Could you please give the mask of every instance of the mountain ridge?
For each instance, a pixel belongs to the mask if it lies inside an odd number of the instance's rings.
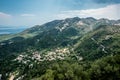
[[[120,28],[119,21],[104,19],[102,19],[98,20],[91,17],[87,18],[80,18],[76,17],[74,18],[69,18],[62,20],[55,20],[42,25],[37,25],[11,37],[11,38],[4,40],[0,42],[0,64],[4,64],[0,67],[1,71],[0,72],[3,76],[2,79],[6,80],[14,76],[16,80],[17,79],[24,80],[29,80],[33,79],[38,80],[44,80],[44,79],[48,80],[53,74],[47,78],[45,77],[47,74],[54,73],[54,68],[58,70],[57,74],[59,74],[59,66],[61,63],[60,69],[64,71],[64,67],[68,67],[77,77],[78,74],[74,72],[75,71],[70,68],[74,68],[74,65],[79,67],[75,69],[75,70],[80,68],[81,69],[79,73],[80,73],[82,69],[82,73],[81,74],[86,78],[81,80],[91,79],[95,78],[96,79],[99,77],[97,72],[96,71],[97,78],[94,76],[90,79],[88,72],[83,69],[86,69],[86,67],[89,72],[89,68],[88,66],[93,66],[93,67],[89,67],[91,68],[93,72],[90,72],[90,74],[94,74],[94,67],[94,63],[98,66],[99,66],[99,62],[98,64],[97,61],[104,62],[104,58],[105,58],[105,62],[107,58],[109,61],[112,57],[117,57],[118,59],[117,55],[119,55],[120,51],[120,44],[119,46],[120,40]],[[71,80],[74,80],[73,76],[72,78],[69,73],[65,72],[67,75],[63,76],[64,73],[60,74],[64,77],[66,77],[62,80],[69,79],[70,76]],[[61,78],[55,77],[56,79],[61,80]],[[106,64],[105,65],[109,64],[109,62],[104,63]],[[110,59],[107,57],[111,56]],[[66,62],[64,63],[62,65],[62,62]],[[87,74],[84,74],[84,70],[85,72]],[[78,75],[78,80],[80,79]],[[68,68],[65,71],[67,70],[69,72]],[[73,66],[69,66],[72,64]],[[59,75],[55,75],[53,76],[57,76]],[[53,78],[50,80],[54,80]],[[11,66],[6,66],[9,65]]]

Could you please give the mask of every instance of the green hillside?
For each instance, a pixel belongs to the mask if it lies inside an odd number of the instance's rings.
[[[112,26],[106,25],[102,25],[100,26],[94,30],[83,36],[78,42],[75,46],[75,52],[79,53],[80,55],[85,57],[85,59],[89,59],[92,60],[105,56],[112,54],[112,55],[120,53],[120,44],[119,46],[120,40],[120,26]]]
[[[14,77],[14,80],[99,80],[119,80],[120,78],[120,57],[120,44],[119,46],[120,40],[120,29],[119,22],[118,20],[98,19],[98,20],[91,17],[85,18],[80,18],[77,17],[73,18],[69,18],[62,20],[55,20],[42,25],[37,25],[22,32],[17,34],[11,35],[0,35],[2,36],[0,40],[0,73],[2,76],[2,80],[9,80]]]

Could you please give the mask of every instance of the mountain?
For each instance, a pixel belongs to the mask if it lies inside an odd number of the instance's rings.
[[[42,25],[37,25],[31,28],[27,29],[22,32],[12,35],[0,35],[2,36],[0,40],[0,65],[1,63],[0,70],[1,68],[0,74],[2,74],[2,79],[5,80],[13,78],[16,80],[57,80],[81,80],[79,79],[86,80],[91,80],[99,78],[99,74],[96,74],[96,77],[91,75],[95,74],[94,71],[94,65],[92,64],[95,64],[101,68],[105,68],[106,67],[101,67],[98,62],[102,63],[105,61],[107,62],[103,65],[112,64],[108,62],[113,58],[113,64],[115,64],[116,71],[120,69],[120,68],[117,68],[118,63],[120,63],[116,61],[120,60],[118,57],[120,52],[120,45],[119,47],[120,39],[120,21],[118,20],[99,19],[95,19],[91,17],[85,18],[73,17],[75,18],[69,18],[62,20],[56,20],[46,23]],[[107,66],[105,70],[108,69],[108,71],[114,66]],[[118,79],[119,72],[118,71],[115,76],[117,77],[114,79]],[[99,80],[107,79],[110,80],[106,77],[102,79]],[[107,70],[106,72],[106,76],[111,75],[109,74],[107,75]],[[102,74],[102,70],[100,74],[101,76]],[[81,75],[80,77],[77,75]],[[115,72],[115,70],[112,71]],[[66,70],[63,69],[65,68]]]
[[[120,26],[116,25],[102,25],[100,26],[94,30],[83,36],[75,46],[75,51],[78,53],[80,53],[80,55],[85,57],[86,58],[91,60],[100,58],[100,57],[112,54],[112,55],[120,53],[120,45],[119,47],[120,39]]]
[[[38,47],[38,49],[44,49],[50,47],[57,47],[58,45],[60,46],[64,46],[73,44],[77,38],[81,37],[81,35],[86,33],[90,31],[92,29],[90,29],[91,27],[89,26],[90,22],[85,19],[81,19],[77,17],[73,18],[69,18],[64,20],[57,20],[44,24],[40,26],[38,25],[28,29],[18,34],[11,36],[13,37],[7,40],[2,41],[1,44],[2,45],[4,45],[1,48],[1,54],[4,55],[9,52],[11,53],[16,52],[22,51],[30,47]],[[32,35],[32,37],[24,38],[26,37],[23,37],[27,35]],[[91,24],[92,25],[94,21],[92,19]],[[18,45],[17,47],[15,46]],[[3,53],[5,54],[2,54]]]

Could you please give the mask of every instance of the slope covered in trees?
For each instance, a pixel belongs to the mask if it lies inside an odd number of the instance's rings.
[[[120,78],[120,61],[120,44],[119,46],[120,40],[120,29],[119,22],[119,21],[110,20],[104,19],[97,20],[93,18],[80,18],[76,17],[74,18],[70,18],[63,20],[57,20],[50,22],[47,23],[40,26],[38,25],[29,29],[26,30],[21,33],[15,35],[11,38],[7,40],[0,42],[0,74],[2,75],[2,79],[5,80],[10,80],[8,79],[13,78],[16,80],[119,80]],[[25,37],[25,36],[27,35],[31,35],[33,36]]]

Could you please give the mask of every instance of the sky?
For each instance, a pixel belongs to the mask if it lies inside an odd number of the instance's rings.
[[[76,17],[84,18],[89,17],[93,17],[97,19],[102,18],[114,19],[115,20],[120,19],[120,0],[0,0],[0,25],[11,26],[26,26],[31,27],[35,25],[40,25],[47,22],[57,19],[62,19]]]

